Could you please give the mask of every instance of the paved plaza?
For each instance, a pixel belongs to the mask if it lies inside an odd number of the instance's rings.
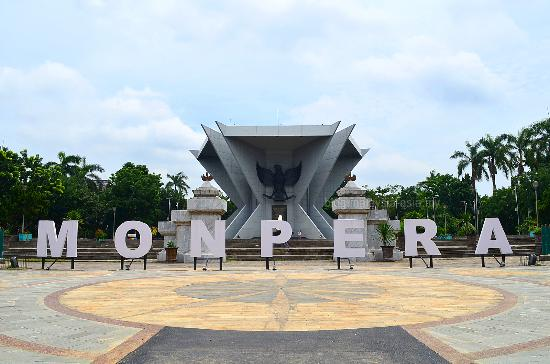
[[[38,262],[30,263],[28,269],[0,271],[0,351],[3,362],[109,363],[121,361],[125,363],[176,362],[257,362],[267,360],[274,363],[327,362],[339,361],[379,363],[422,362],[493,363],[548,362],[550,355],[550,264],[533,267],[521,266],[518,258],[508,258],[506,268],[500,268],[495,261],[487,260],[487,268],[481,268],[479,259],[435,259],[435,269],[426,269],[419,259],[411,270],[406,261],[391,263],[357,263],[353,269],[337,270],[334,262],[278,262],[276,271],[265,271],[263,262],[227,262],[223,270],[193,271],[190,264],[148,264],[146,272],[136,261],[129,271],[120,271],[118,262],[76,262],[76,270],[70,270],[68,262],[57,262],[50,271],[41,270]]]

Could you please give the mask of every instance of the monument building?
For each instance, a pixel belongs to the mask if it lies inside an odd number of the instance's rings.
[[[204,168],[212,175],[219,186],[237,206],[237,210],[226,220],[226,239],[238,238],[245,239],[260,237],[260,220],[281,219],[289,222],[293,229],[293,235],[313,239],[333,239],[333,220],[322,208],[325,203],[341,185],[347,175],[369,150],[359,148],[350,136],[355,124],[338,131],[339,122],[329,125],[255,126],[231,126],[217,122],[218,131],[203,125],[207,138],[200,149],[191,151]]]

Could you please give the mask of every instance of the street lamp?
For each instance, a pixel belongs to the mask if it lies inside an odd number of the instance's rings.
[[[519,207],[518,200],[517,189],[517,185],[514,185],[515,200],[516,204],[517,219],[517,223],[518,229],[520,224]]]
[[[167,210],[169,210],[168,214],[167,221],[170,221],[171,209],[171,198],[168,198],[168,205],[169,209]]]
[[[464,205],[464,215],[466,215],[467,211],[467,201],[461,201]]]
[[[434,221],[436,220],[435,211],[435,198],[436,200],[439,196],[438,195],[434,195],[432,198],[432,202],[433,216]]]
[[[396,220],[399,220],[398,213],[398,202],[396,198],[395,203],[395,207],[396,213],[395,217],[396,215]]]
[[[479,231],[479,213],[478,198],[477,191],[473,202],[474,210],[474,214],[476,233],[477,235]]]
[[[116,218],[116,207],[114,207],[112,208],[113,212],[113,222],[112,231],[113,241],[114,239],[115,234]]]
[[[539,222],[538,203],[538,189],[539,185],[538,181],[534,181],[533,184],[534,189],[535,193],[535,203],[536,219],[537,227],[539,227]]]
[[[429,218],[428,205],[428,200],[429,199],[425,198],[426,213],[426,217],[427,219]]]

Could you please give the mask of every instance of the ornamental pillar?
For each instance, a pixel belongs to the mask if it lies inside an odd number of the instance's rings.
[[[337,191],[338,198],[332,202],[332,210],[338,215],[338,219],[359,219],[365,221],[365,227],[363,231],[353,229],[349,232],[363,234],[363,242],[350,242],[346,243],[348,247],[356,247],[365,248],[366,254],[365,258],[357,258],[357,260],[383,261],[382,250],[380,247],[380,238],[377,232],[377,226],[383,223],[387,223],[393,226],[395,230],[399,230],[400,225],[398,220],[389,220],[387,210],[383,209],[371,209],[371,199],[365,197],[365,190],[356,185],[355,181],[356,177],[350,174],[347,178],[347,184]],[[392,260],[401,260],[404,254],[395,248]]]
[[[366,218],[370,210],[370,202],[372,201],[364,196],[365,190],[357,186],[355,182],[355,177],[350,174],[347,178],[347,182],[345,186],[340,189],[336,192],[338,196],[332,203],[332,211],[338,215],[338,219],[355,219],[365,221],[365,229],[348,229],[347,232],[352,233],[363,234],[363,241],[359,242],[347,242],[346,245],[351,248],[365,248],[366,253],[368,256],[367,229]],[[356,258],[357,260],[362,261],[366,260],[366,256],[365,258]]]
[[[187,200],[187,210],[171,210],[171,221],[159,221],[159,231],[164,237],[165,247],[170,240],[175,242],[178,248],[177,257],[177,262],[192,262],[193,258],[190,255],[191,220],[202,220],[212,235],[214,234],[214,222],[221,219],[221,217],[227,210],[227,202],[219,197],[220,191],[211,184],[212,176],[207,173],[202,176],[203,184],[198,188],[193,191],[194,198]],[[165,252],[163,249],[157,256],[157,261],[166,261]],[[208,251],[203,242],[202,251]]]

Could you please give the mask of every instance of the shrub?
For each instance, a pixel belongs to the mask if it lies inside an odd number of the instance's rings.
[[[106,239],[107,237],[107,233],[103,230],[98,228],[95,232],[95,237],[97,240]]]

